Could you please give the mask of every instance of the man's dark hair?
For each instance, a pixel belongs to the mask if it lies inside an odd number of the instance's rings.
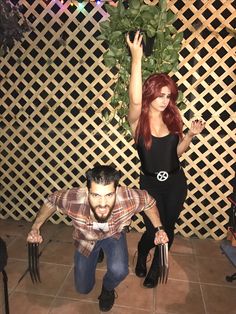
[[[120,173],[114,168],[112,166],[102,165],[98,165],[91,169],[86,172],[87,185],[88,189],[90,189],[92,181],[98,184],[105,185],[109,185],[109,184],[114,182],[114,184],[115,188],[116,188],[119,182],[120,177]]]

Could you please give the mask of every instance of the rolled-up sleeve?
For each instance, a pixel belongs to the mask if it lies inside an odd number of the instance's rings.
[[[137,213],[139,212],[148,210],[156,206],[156,202],[154,198],[148,194],[148,192],[144,190],[134,189],[132,191],[133,194],[133,198],[135,202],[135,212]]]
[[[155,206],[156,206],[156,202],[154,198],[147,193],[148,192],[144,191],[145,193],[145,198],[146,196],[145,201],[144,209],[143,210],[145,211]]]
[[[58,191],[50,195],[44,200],[44,204],[45,204],[50,208],[65,214],[67,213],[68,191],[60,190],[62,191]]]

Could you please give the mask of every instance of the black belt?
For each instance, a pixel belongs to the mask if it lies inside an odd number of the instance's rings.
[[[165,181],[171,176],[179,172],[181,168],[182,167],[179,167],[169,172],[162,170],[155,173],[151,173],[144,171],[143,171],[140,173],[146,176],[154,177],[155,178],[159,181]]]

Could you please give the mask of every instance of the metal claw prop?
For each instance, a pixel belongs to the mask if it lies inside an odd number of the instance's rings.
[[[169,268],[168,259],[168,244],[166,243],[167,244],[162,244],[158,245],[159,255],[159,264],[158,262],[159,268],[159,275],[158,282],[162,284],[166,284],[168,279]]]
[[[39,244],[37,243],[29,243],[28,241],[28,269],[30,273],[31,279],[33,283],[40,282],[41,282],[39,270]]]

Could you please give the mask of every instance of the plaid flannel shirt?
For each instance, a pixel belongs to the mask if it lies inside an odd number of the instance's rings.
[[[111,215],[108,220],[108,226],[109,228],[107,232],[93,229],[93,223],[94,221],[91,216],[90,207],[88,200],[88,193],[86,188],[73,188],[69,190],[58,191],[48,196],[44,203],[50,208],[53,208],[67,215],[71,218],[74,229],[73,236],[77,248],[84,256],[89,256],[95,245],[96,241],[111,237],[119,238],[124,227],[130,224],[132,216],[144,210],[147,210],[156,205],[155,201],[146,191],[137,189],[132,189],[125,187],[117,187],[116,192],[116,202]]]

